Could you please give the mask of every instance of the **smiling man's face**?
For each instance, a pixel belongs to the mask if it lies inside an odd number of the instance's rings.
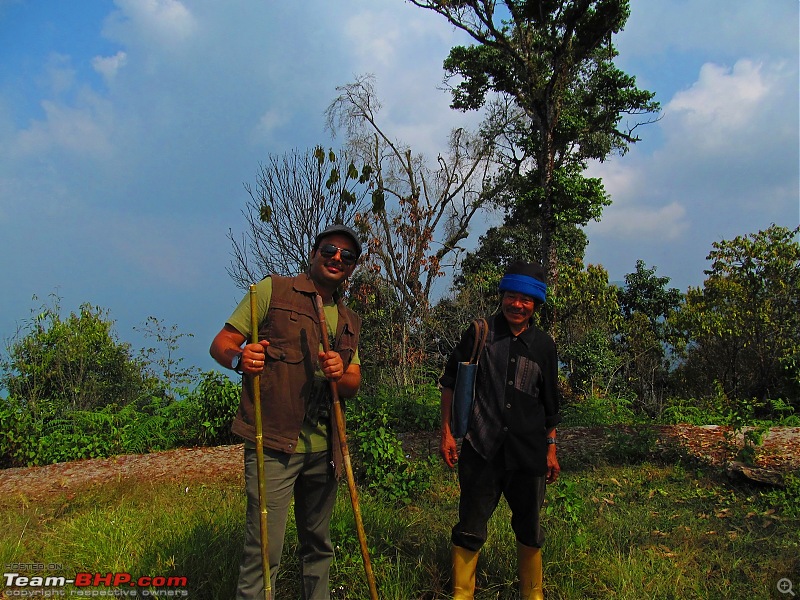
[[[501,309],[513,333],[517,334],[527,328],[535,310],[535,301],[533,297],[517,292],[507,291],[503,293]]]
[[[311,253],[309,274],[313,281],[331,291],[336,289],[351,275],[355,268],[356,264],[346,265],[340,253],[345,250],[357,255],[355,244],[349,236],[342,234],[333,234],[320,240],[319,248]],[[334,245],[338,251],[332,256],[326,257],[320,249],[328,245]]]

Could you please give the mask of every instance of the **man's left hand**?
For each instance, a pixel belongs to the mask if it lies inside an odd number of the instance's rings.
[[[344,374],[344,367],[342,359],[338,352],[331,350],[327,352],[319,352],[319,362],[321,370],[327,379],[333,381],[339,381]]]

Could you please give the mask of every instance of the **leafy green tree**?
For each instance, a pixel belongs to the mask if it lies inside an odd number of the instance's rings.
[[[656,266],[648,269],[643,260],[637,260],[636,271],[625,276],[625,285],[619,295],[620,305],[623,315],[627,318],[638,312],[646,316],[650,323],[655,327],[664,322],[669,313],[679,306],[684,295],[676,288],[666,288],[671,278],[655,276]]]
[[[796,410],[800,407],[800,260],[799,227],[793,230],[772,224],[768,229],[727,241],[715,242],[708,258],[711,262],[703,288],[689,288],[684,306],[669,320],[683,343],[685,359],[678,373],[688,393],[709,397],[720,393],[716,386],[720,384],[723,395],[734,400],[756,400],[762,403],[769,399],[785,399],[791,402]]]
[[[614,384],[620,360],[612,352],[612,341],[620,326],[620,315],[617,287],[609,285],[607,271],[600,265],[588,265],[584,267],[580,260],[570,264],[563,265],[561,271],[561,283],[558,288],[548,299],[548,305],[560,315],[559,354],[566,367],[568,379],[574,390],[584,396],[607,394]]]
[[[612,62],[617,55],[610,36],[621,31],[629,15],[628,0],[574,0],[559,2],[535,0],[410,0],[414,4],[442,15],[454,26],[470,35],[478,44],[453,48],[445,61],[446,74],[458,82],[452,89],[453,108],[472,111],[488,105],[487,134],[496,140],[504,173],[500,176],[517,203],[513,210],[536,219],[541,228],[540,258],[548,270],[551,287],[557,287],[559,263],[556,240],[559,223],[584,224],[597,217],[608,200],[600,182],[581,177],[589,158],[603,160],[615,152],[624,153],[629,145],[639,140],[634,131],[642,122],[622,123],[623,117],[653,113],[659,109],[653,93],[637,89],[634,78],[617,69]]]
[[[615,339],[614,350],[621,360],[621,378],[634,394],[636,400],[634,406],[652,416],[659,415],[664,407],[665,397],[669,390],[669,347],[666,328],[666,319],[679,305],[684,295],[676,288],[667,288],[670,278],[656,276],[656,267],[648,268],[642,259],[636,262],[636,272],[625,275],[625,284],[619,293],[620,306],[623,317],[620,333]]]
[[[7,357],[3,360],[0,381],[11,397],[17,398],[24,408],[37,418],[55,416],[64,410],[90,410],[112,404],[122,406],[136,402],[147,396],[156,384],[146,373],[144,363],[134,358],[129,343],[120,342],[113,330],[113,322],[102,308],[83,303],[78,310],[62,318],[59,298],[54,297],[53,305],[44,307],[21,327],[7,347]]]

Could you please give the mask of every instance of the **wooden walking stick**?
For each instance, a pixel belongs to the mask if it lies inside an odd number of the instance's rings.
[[[377,590],[369,556],[366,537],[361,516],[357,490],[354,478],[347,442],[345,424],[338,391],[338,384],[334,381],[329,381],[332,397],[333,411],[341,450],[343,458],[348,487],[349,491],[365,570],[370,593],[371,600],[378,600]],[[328,352],[330,348],[328,333],[323,304],[322,297],[318,294],[315,298],[317,312],[320,323],[320,335],[324,351]]]
[[[255,439],[256,447],[260,518],[260,537],[265,600],[271,600],[272,596],[269,558],[267,526],[266,487],[264,460],[263,439],[263,428],[260,395],[260,373],[251,377],[256,434]],[[257,314],[257,296],[256,287],[253,283],[250,287],[251,335],[251,343],[258,344],[258,334],[259,324]]]

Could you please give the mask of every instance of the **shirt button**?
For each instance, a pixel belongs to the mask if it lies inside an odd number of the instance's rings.
[[[513,380],[509,380],[508,383],[508,385],[513,385],[514,381],[513,383]]]
[[[508,427],[503,427],[503,431],[506,432],[508,431]]]
[[[506,406],[507,409],[510,409],[511,408],[511,404],[509,403],[507,403]]]
[[[510,361],[511,363],[515,363],[516,362],[516,358],[514,357],[512,357]]]

